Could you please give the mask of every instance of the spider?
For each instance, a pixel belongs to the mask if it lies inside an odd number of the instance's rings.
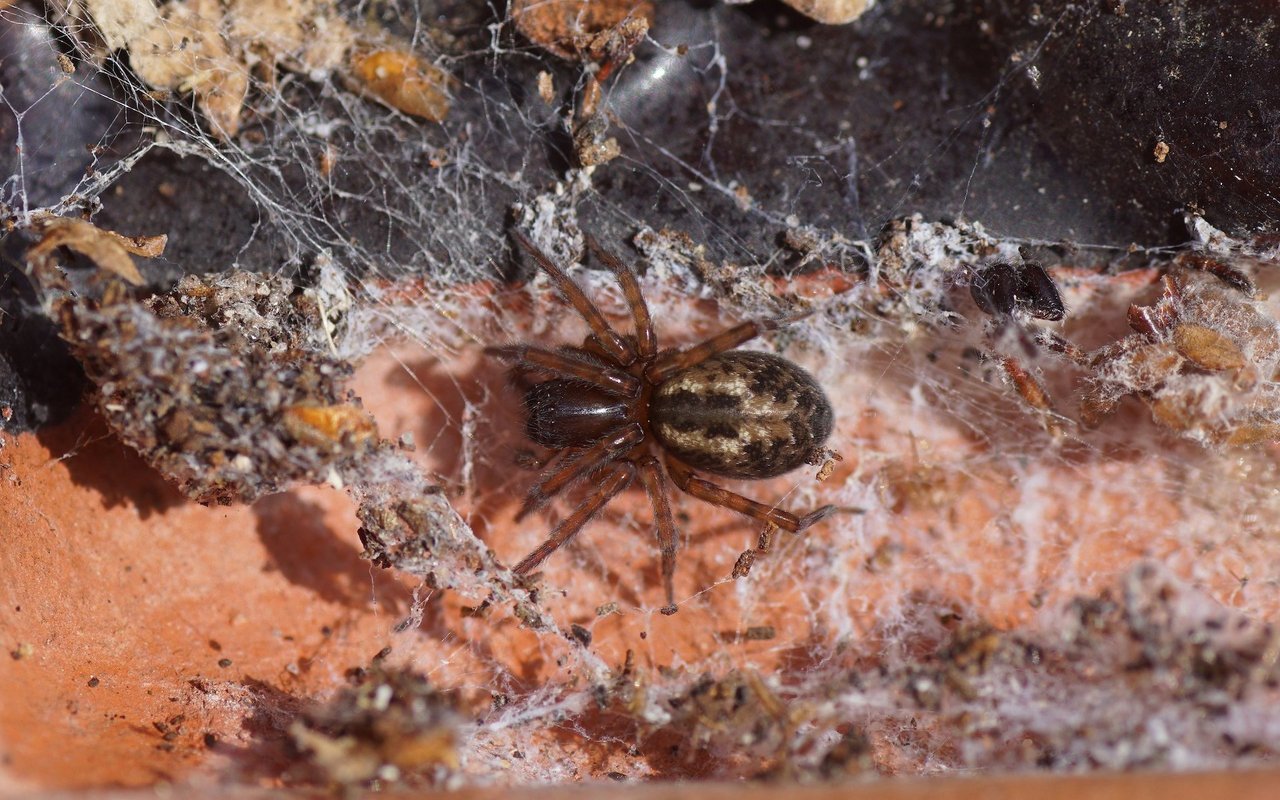
[[[573,483],[590,478],[594,488],[539,546],[512,568],[516,575],[527,575],[575,535],[608,503],[638,477],[646,490],[654,512],[666,603],[661,612],[670,616],[678,611],[672,590],[678,535],[671,511],[667,478],[689,495],[797,533],[836,511],[827,505],[802,516],[736,494],[696,475],[695,470],[733,479],[762,479],[778,476],[804,464],[818,464],[828,452],[823,446],[833,426],[833,410],[821,387],[806,371],[780,356],[732,349],[797,318],[742,322],[686,349],[659,350],[650,314],[633,270],[587,236],[588,249],[612,271],[622,288],[634,323],[634,334],[624,336],[612,328],[583,290],[524,235],[514,230],[514,239],[544,270],[592,331],[580,347],[562,346],[553,350],[526,344],[487,348],[485,353],[510,362],[514,382],[525,385],[526,437],[553,453],[542,463],[549,466],[529,492],[515,519],[521,519]]]

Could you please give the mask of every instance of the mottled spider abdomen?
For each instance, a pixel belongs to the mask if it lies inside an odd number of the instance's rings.
[[[726,477],[752,479],[775,477],[816,459],[833,426],[832,407],[819,385],[808,373],[780,356],[750,351],[730,351],[712,357],[671,377],[653,392],[650,409],[650,426],[655,436],[667,450],[690,467]]]

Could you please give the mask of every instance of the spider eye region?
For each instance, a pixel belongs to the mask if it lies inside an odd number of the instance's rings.
[[[675,374],[655,389],[650,406],[650,426],[657,441],[676,458],[693,468],[731,478],[754,479],[776,477],[809,461],[822,447],[832,430],[834,417],[831,404],[813,377],[796,365],[780,356],[750,351],[727,351]]]

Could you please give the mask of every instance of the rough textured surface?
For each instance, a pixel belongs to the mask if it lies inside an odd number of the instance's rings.
[[[330,352],[318,333],[323,326],[313,298],[286,279],[237,272],[218,276],[184,278],[171,293],[153,298],[147,305],[111,292],[102,301],[83,296],[60,303],[64,336],[95,386],[99,408],[119,435],[194,500],[206,503],[245,502],[301,482],[318,483],[338,475],[361,445],[370,443],[375,429],[342,385],[350,367]]]
[[[1046,446],[1014,448],[1000,437],[1047,442],[1012,399],[996,400],[1002,413],[964,419],[987,427],[978,441],[946,433],[958,420],[913,402],[916,369],[947,369],[948,355],[936,353],[938,368],[918,352],[909,365],[865,356],[840,370],[819,367],[842,410],[834,440],[861,442],[821,485],[806,476],[773,484],[861,509],[835,517],[803,538],[779,537],[742,580],[728,578],[736,555],[757,533],[733,516],[677,497],[676,512],[688,515],[678,616],[662,617],[643,494],[629,494],[546,567],[531,595],[503,593],[485,618],[464,613],[484,598],[487,550],[427,549],[423,583],[412,589],[359,561],[353,504],[330,490],[296,490],[247,508],[207,509],[186,502],[89,418],[7,448],[5,475],[22,490],[5,493],[5,573],[24,578],[5,587],[3,628],[18,656],[4,660],[3,737],[15,778],[49,785],[75,759],[82,784],[149,782],[158,763],[173,778],[220,772],[269,783],[302,781],[286,732],[312,700],[326,699],[389,644],[388,665],[426,668],[433,686],[458,688],[469,723],[458,728],[458,773],[462,782],[600,776],[831,778],[870,774],[925,774],[964,768],[1186,767],[1266,762],[1274,743],[1276,632],[1265,622],[1280,602],[1267,581],[1241,581],[1275,556],[1270,537],[1236,535],[1271,518],[1269,450],[1221,457],[1162,439],[1153,424],[1103,425],[1114,436],[1127,429],[1130,451],[1124,460],[1086,449],[1067,460]],[[528,479],[510,468],[511,442],[519,440],[518,400],[497,366],[476,357],[438,361],[405,344],[370,360],[357,375],[357,388],[388,436],[404,430],[429,446],[419,455],[501,559],[518,557],[545,534],[545,521],[510,522]],[[466,447],[443,446],[470,404],[483,419],[510,420]],[[442,526],[402,509],[406,541]],[[684,300],[650,283],[656,309],[677,309]],[[724,318],[695,316],[691,340],[725,324]],[[377,472],[389,488],[413,483],[388,469]],[[411,568],[413,548],[394,553],[388,562]],[[459,581],[460,592],[440,590],[432,574]],[[481,559],[460,571],[464,550]],[[1141,564],[1158,552],[1167,567]],[[1248,464],[1249,481],[1229,477]],[[64,756],[41,755],[52,741]],[[49,719],[49,707],[76,709]]]
[[[1275,185],[1267,104],[1268,27],[1250,32],[1252,5],[1207,38],[1232,3],[981,4],[900,0],[841,28],[822,26],[776,3],[661,3],[653,20],[597,31],[566,61],[527,41],[500,4],[436,0],[344,4],[327,22],[378,25],[412,53],[371,61],[363,87],[323,58],[297,62],[302,2],[168,3],[174,13],[208,8],[229,25],[202,23],[197,49],[248,82],[146,81],[83,20],[50,29],[73,4],[20,1],[3,7],[3,167],[0,221],[9,232],[15,294],[4,333],[42,321],[70,335],[95,377],[93,403],[68,422],[3,440],[0,498],[0,772],[25,784],[314,786],[290,728],[370,700],[356,685],[375,662],[457,698],[457,769],[408,777],[461,785],[567,783],[589,779],[859,779],[998,770],[1190,769],[1271,764],[1280,728],[1274,682],[1279,468],[1271,416],[1277,310],[1274,236],[1225,236],[1183,205],[1196,202],[1221,230],[1251,231],[1275,222],[1265,187]],[[817,313],[758,344],[805,366],[830,393],[843,462],[730,488],[792,508],[840,509],[802,536],[779,535],[679,495],[679,614],[667,617],[648,498],[628,490],[534,573],[517,580],[503,567],[538,546],[581,494],[514,521],[533,477],[522,470],[519,392],[478,355],[484,345],[582,340],[563,303],[508,252],[510,228],[530,229],[563,258],[581,251],[584,229],[637,260],[668,344],[695,342],[729,324],[809,303]],[[1055,323],[1015,300],[986,315],[973,299],[973,279],[993,264],[1040,261],[1068,311]],[[384,783],[396,761],[358,726],[311,739],[338,769],[348,749]],[[67,221],[35,302],[27,302],[23,250],[52,218]],[[41,421],[27,388],[60,385],[51,363],[5,357],[22,385],[3,396]],[[172,487],[249,497],[297,478],[346,488],[297,487],[245,506],[199,507]],[[614,322],[628,321],[609,275],[573,267]],[[154,234],[169,234],[168,259],[132,264],[119,251]],[[244,11],[271,11],[292,37],[268,42]],[[279,370],[294,370],[322,401],[297,405]],[[201,391],[192,354],[223,376],[229,392]],[[207,434],[161,425],[179,407]],[[361,362],[350,388],[323,370]],[[370,420],[332,392],[357,391]],[[224,457],[252,467],[236,484]]]
[[[329,703],[303,714],[290,727],[290,736],[299,753],[312,769],[311,778],[322,784],[353,788],[372,780],[412,784],[442,782],[449,771],[458,769],[458,742],[461,723],[456,699],[436,689],[422,674],[407,670],[386,670],[375,660],[374,668],[351,675],[354,685],[342,691]],[[295,771],[300,779],[306,777],[301,765]]]

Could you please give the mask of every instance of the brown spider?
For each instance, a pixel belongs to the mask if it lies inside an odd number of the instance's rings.
[[[667,605],[660,611],[675,614],[673,587],[677,535],[668,498],[666,475],[685,493],[795,533],[801,531],[835,511],[828,505],[802,516],[738,495],[693,474],[695,469],[729,478],[760,479],[778,476],[803,464],[820,464],[833,423],[832,406],[815,380],[798,366],[776,355],[731,349],[791,320],[745,321],[685,350],[658,350],[650,314],[633,271],[588,237],[588,247],[618,278],[631,312],[636,333],[624,336],[613,329],[579,286],[518,230],[513,236],[547,274],[592,330],[581,346],[551,350],[524,344],[486,349],[487,353],[513,362],[512,377],[525,384],[526,436],[554,453],[543,463],[553,463],[529,493],[516,518],[522,518],[574,482],[590,476],[596,487],[550,534],[546,540],[513,568],[515,575],[527,575],[578,532],[604,506],[639,475],[654,510]],[[539,374],[545,379],[530,383],[529,374]],[[654,451],[662,455],[664,471]]]

